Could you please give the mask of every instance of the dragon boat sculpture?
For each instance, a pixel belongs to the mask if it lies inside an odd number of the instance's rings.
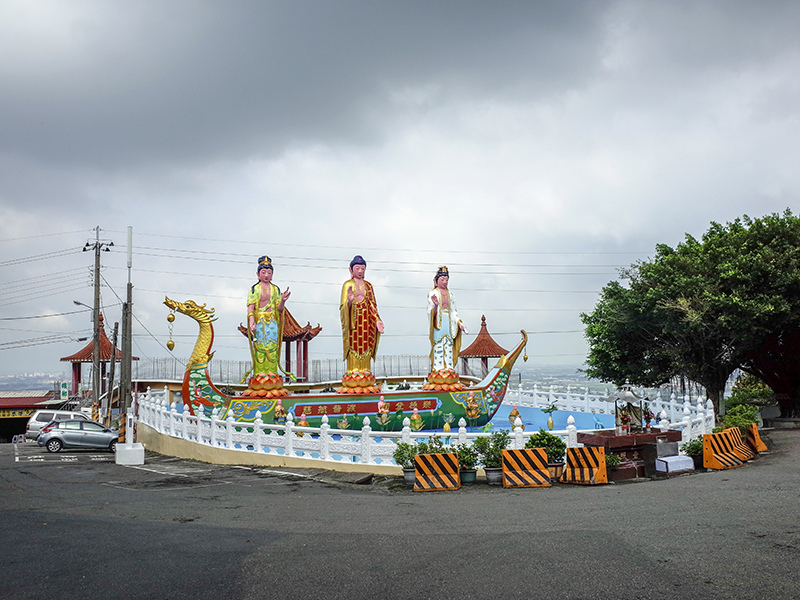
[[[342,394],[341,381],[323,382],[312,385],[290,384],[284,388],[282,379],[276,376],[261,377],[240,394],[226,394],[210,380],[208,369],[213,353],[215,310],[190,300],[177,302],[166,296],[164,305],[197,321],[199,333],[187,365],[182,384],[182,400],[191,413],[209,416],[215,411],[218,418],[225,419],[231,416],[238,422],[253,422],[259,414],[263,422],[282,423],[289,411],[293,414],[295,422],[302,425],[319,426],[323,416],[327,416],[331,425],[340,429],[361,428],[364,416],[369,417],[374,429],[389,431],[401,429],[403,420],[408,417],[414,430],[447,430],[463,416],[470,427],[484,426],[491,419],[504,399],[512,369],[527,343],[527,333],[521,329],[522,339],[512,351],[501,357],[482,381],[463,379],[465,386],[432,386],[423,377],[379,378],[379,389],[374,393],[359,395]]]

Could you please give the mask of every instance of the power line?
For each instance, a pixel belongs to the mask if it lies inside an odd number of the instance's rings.
[[[449,251],[463,254],[478,253],[484,255],[637,255],[648,254],[651,250],[646,252],[628,251],[613,251],[559,252],[527,251],[485,251]],[[310,248],[328,250],[343,250],[352,251],[352,246],[333,246],[302,244],[289,244],[270,242],[272,247]],[[407,248],[372,248],[364,247],[362,251],[391,252],[407,252],[435,254],[443,254],[440,250],[411,249]],[[204,242],[220,242],[226,244],[235,244],[255,246],[263,244],[250,241],[233,239],[203,238]],[[155,237],[160,238],[197,241],[197,236],[180,236],[137,232],[137,236]],[[112,233],[124,233],[121,231],[107,230]]]

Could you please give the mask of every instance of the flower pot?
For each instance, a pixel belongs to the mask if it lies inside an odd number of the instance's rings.
[[[413,468],[408,469],[403,467],[404,480],[407,485],[412,486],[415,484],[415,469]]]
[[[502,485],[502,467],[485,467],[484,469],[486,480],[488,485]]]
[[[475,484],[476,480],[477,469],[461,469],[459,472],[460,480],[461,484],[469,485],[470,484]]]
[[[560,462],[558,463],[548,463],[548,469],[550,478],[552,482],[556,482],[560,480],[563,474],[565,463]]]
[[[705,469],[703,463],[703,454],[699,454],[697,455],[692,455],[691,457],[693,461],[694,465],[694,469],[697,471],[704,471]]]

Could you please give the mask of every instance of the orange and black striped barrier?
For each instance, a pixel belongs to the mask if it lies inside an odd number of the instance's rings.
[[[549,474],[546,450],[541,448],[527,449],[507,449],[502,451],[502,486],[508,488],[517,487],[548,487],[552,485]]]
[[[733,449],[733,442],[730,435],[726,432],[703,434],[703,467],[718,470],[738,467],[744,464],[743,460],[738,457]]]
[[[731,427],[723,431],[730,437],[733,448],[733,453],[742,460],[746,461],[754,458],[757,454],[745,441],[742,436],[740,427]]]
[[[99,409],[97,405],[93,405],[92,407],[91,414],[91,419],[96,422],[98,422],[99,418]]]
[[[757,452],[767,452],[768,448],[761,438],[756,424],[752,423],[748,429],[747,441],[753,449]]]
[[[456,490],[461,488],[459,469],[458,453],[447,453],[445,454],[424,454],[415,456],[415,482],[413,491],[427,491]]]
[[[118,443],[121,444],[126,441],[126,420],[124,417],[120,422],[118,433]]]
[[[604,448],[599,446],[588,446],[580,448],[566,448],[566,463],[561,481],[565,483],[588,484],[590,485],[608,483],[607,471]]]

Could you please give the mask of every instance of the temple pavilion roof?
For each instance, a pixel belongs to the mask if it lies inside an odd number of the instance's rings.
[[[466,349],[462,349],[459,354],[461,357],[476,358],[480,358],[499,357],[508,354],[508,351],[495,342],[489,333],[486,324],[486,318],[482,314],[481,323],[481,328],[475,340]]]
[[[319,323],[316,327],[312,327],[308,321],[305,326],[301,326],[293,316],[288,308],[284,308],[283,341],[309,341],[318,335],[322,329]],[[240,324],[238,328],[241,333],[246,336],[248,335],[247,330],[244,325]]]
[[[111,360],[113,349],[111,341],[108,338],[104,329],[104,318],[102,314],[99,315],[99,338],[100,362],[108,362]],[[60,361],[75,363],[78,362],[92,362],[93,358],[93,339],[83,349],[72,355],[60,358]],[[122,360],[122,353],[120,349],[116,349],[115,356],[117,360]],[[137,356],[132,356],[131,360],[139,360]]]

